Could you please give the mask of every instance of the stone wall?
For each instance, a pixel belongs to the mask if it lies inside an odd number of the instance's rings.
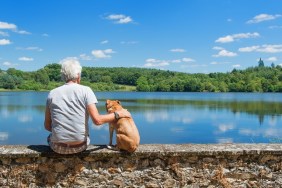
[[[0,187],[108,187],[191,187],[195,188],[200,187],[216,188],[221,187],[282,187],[282,144],[210,144],[204,145],[186,144],[184,145],[141,145],[135,153],[131,154],[109,150],[104,146],[92,145],[84,152],[74,155],[59,155],[52,152],[49,147],[36,145],[26,146],[0,146]]]

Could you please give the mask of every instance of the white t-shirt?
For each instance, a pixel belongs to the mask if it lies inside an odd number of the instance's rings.
[[[52,127],[51,142],[64,142],[83,141],[87,139],[88,133],[88,124],[89,116],[88,112],[87,107],[90,104],[98,103],[96,96],[90,88],[86,86],[81,85],[74,83],[69,84],[65,84],[61,86],[50,91],[47,100],[46,104],[49,108],[51,113]]]

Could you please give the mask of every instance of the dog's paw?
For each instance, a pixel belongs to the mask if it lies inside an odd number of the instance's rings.
[[[116,147],[118,146],[111,145],[107,145],[107,148],[111,150],[119,151],[120,150]]]

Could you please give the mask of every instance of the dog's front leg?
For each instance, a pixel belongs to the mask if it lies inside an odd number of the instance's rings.
[[[109,144],[111,147],[112,143],[113,135],[114,129],[114,125],[110,123],[109,124],[109,132],[110,136],[109,134],[110,138]]]

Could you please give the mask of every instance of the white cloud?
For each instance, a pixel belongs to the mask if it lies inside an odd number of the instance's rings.
[[[42,51],[44,50],[38,47],[25,47],[27,48],[20,47],[15,48],[18,50],[24,50],[37,51]]]
[[[185,62],[195,62],[195,60],[191,58],[182,58],[182,61]]]
[[[49,37],[49,34],[45,33],[41,35],[44,37]]]
[[[19,64],[14,64],[10,62],[7,61],[2,64],[5,66],[10,67],[14,67],[18,65]]]
[[[11,41],[7,39],[0,39],[0,45],[7,45],[11,44]]]
[[[221,63],[217,62],[214,61],[209,64],[216,65]]]
[[[127,45],[131,45],[139,43],[138,41],[122,41],[119,43]]]
[[[0,36],[5,36],[6,37],[10,35],[6,32],[0,31]]]
[[[18,31],[14,31],[20,34],[32,34],[30,32],[22,30]]]
[[[128,16],[121,14],[114,14],[107,16],[106,19],[111,20],[113,20],[115,23],[120,24],[126,24],[132,22],[133,22],[133,21],[130,16]]]
[[[272,25],[274,26],[269,26],[269,29],[282,29],[282,26],[276,25]]]
[[[270,57],[265,60],[267,61],[274,62],[278,60],[277,57]]]
[[[7,29],[16,30],[17,28],[18,27],[14,24],[9,23],[5,22],[0,22],[0,29]]]
[[[101,59],[104,58],[111,58],[111,55],[108,54],[117,53],[111,49],[107,49],[105,50],[94,50],[91,52],[93,56],[94,54],[95,58]]]
[[[8,66],[8,67],[12,65],[12,63],[6,61],[6,62],[3,63],[4,66]]]
[[[260,14],[258,15],[257,15],[250,20],[247,21],[248,25],[249,24],[257,23],[265,21],[272,20],[276,19],[282,16],[282,15],[277,14],[275,15],[264,14]]]
[[[240,68],[242,66],[239,64],[235,64],[231,66],[234,68]]]
[[[107,40],[102,41],[100,43],[102,44],[106,44],[110,42]]]
[[[176,60],[171,60],[171,63],[181,63],[182,62],[181,59],[174,59]]]
[[[4,22],[0,22],[0,29],[4,29],[11,30],[14,32],[21,34],[30,34],[32,33],[22,30],[18,30],[16,25],[11,23]]]
[[[259,47],[259,46],[251,46],[247,47],[239,48],[239,51],[242,52],[249,52],[255,51],[260,48]]]
[[[143,66],[146,67],[159,67],[168,66],[169,64],[169,62],[165,60],[159,60],[151,58],[150,58],[146,60],[147,63]]]
[[[92,60],[92,57],[85,54],[81,54],[80,57],[81,60],[89,61]]]
[[[241,52],[256,52],[273,53],[278,53],[282,52],[282,44],[274,45],[269,45],[265,44],[265,45],[258,46],[254,46],[239,48],[238,50]]]
[[[35,59],[28,57],[21,57],[17,59],[20,61],[33,61]]]
[[[186,57],[181,59],[167,60],[162,60],[151,58],[146,59],[146,65],[145,63],[144,67],[159,67],[168,66],[172,63],[183,63],[181,62],[186,63],[195,62],[195,60],[191,58]]]
[[[224,50],[224,48],[222,47],[216,46],[211,49],[218,50]]]
[[[217,65],[228,64],[231,62],[218,62],[214,61],[209,64],[213,65]]]
[[[215,42],[224,43],[233,42],[234,40],[234,38],[232,36],[228,35],[227,36],[218,38]]]
[[[229,35],[222,37],[218,38],[215,42],[220,43],[224,43],[235,42],[233,41],[238,40],[244,38],[256,38],[260,36],[260,34],[256,32],[252,33],[241,33],[230,35]]]
[[[172,49],[169,51],[174,52],[179,52],[182,53],[187,51],[185,49],[177,48],[176,49]]]
[[[212,56],[215,57],[233,57],[237,56],[237,53],[228,51],[224,49],[222,51],[221,49],[218,53],[218,54]]]

